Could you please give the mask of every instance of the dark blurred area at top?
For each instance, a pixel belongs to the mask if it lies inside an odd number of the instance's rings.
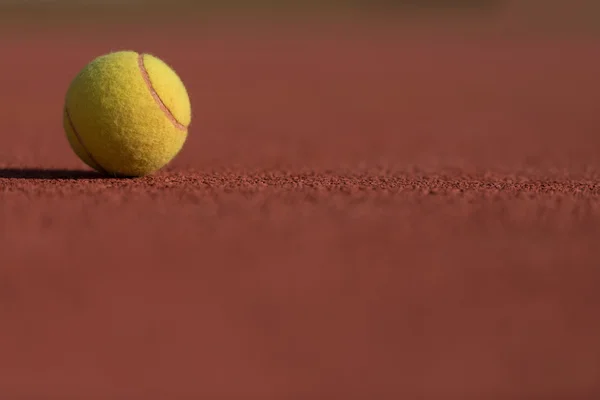
[[[65,0],[30,2],[11,0],[0,0],[0,19],[7,22],[15,22],[33,19],[46,23],[78,17],[86,20],[107,17],[118,19],[122,18],[157,17],[155,18],[176,17],[184,19],[197,16],[223,15],[248,16],[256,15],[303,14],[319,14],[326,13],[337,15],[349,12],[379,13],[387,15],[394,15],[427,11],[478,11],[495,10],[511,0],[282,0],[278,1],[270,0],[129,0],[112,1],[92,0]]]
[[[285,24],[290,19],[313,17],[329,21],[351,17],[355,20],[365,20],[372,17],[381,21],[385,20],[395,26],[406,26],[430,20],[436,28],[449,22],[460,29],[475,26],[479,29],[507,32],[549,32],[553,34],[576,32],[597,36],[600,32],[600,0],[278,0],[56,0],[50,1],[0,0],[0,30],[5,28],[19,35],[35,34],[48,26],[59,27],[63,30],[68,26],[89,32],[91,22],[105,30],[113,25],[127,26],[150,23],[172,27],[197,27],[214,18],[218,21],[232,17],[236,22],[246,18]]]

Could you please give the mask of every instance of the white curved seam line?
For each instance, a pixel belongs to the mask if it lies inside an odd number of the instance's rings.
[[[176,128],[180,130],[185,131],[187,128],[177,120],[173,114],[169,109],[164,103],[156,91],[153,86],[148,72],[145,67],[144,62],[144,54],[139,54],[138,59],[138,64],[143,78],[146,84],[149,89],[152,96],[158,105],[167,117],[173,124]]]
[[[80,145],[88,157],[96,166],[100,171],[101,172],[105,174],[109,173],[96,161],[92,155],[88,150],[84,144],[73,123],[68,110],[69,109],[65,108],[65,112],[69,125],[75,136]]]

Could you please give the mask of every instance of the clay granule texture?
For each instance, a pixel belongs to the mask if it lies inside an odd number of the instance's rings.
[[[600,91],[598,42],[589,37],[557,38],[461,35],[337,25],[303,30],[262,25],[260,29],[208,24],[198,28],[107,33],[84,41],[69,31],[27,37],[3,36],[0,46],[13,56],[3,58],[1,79],[0,141],[0,397],[4,399],[274,399],[571,400],[600,398],[600,156]],[[64,91],[79,67],[116,44],[142,52],[150,50],[172,65],[186,83],[195,113],[185,149],[172,164],[155,176],[138,179],[107,179],[86,170],[70,149],[60,126]]]

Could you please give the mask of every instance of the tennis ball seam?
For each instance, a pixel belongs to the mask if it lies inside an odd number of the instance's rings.
[[[103,173],[108,175],[108,173],[101,165],[92,155],[83,142],[80,135],[77,131],[71,118],[69,112],[67,108],[65,108],[65,114],[70,127],[80,145],[85,152],[89,159],[93,163],[94,163],[98,170]]]
[[[173,114],[171,110],[165,104],[155,89],[151,81],[150,76],[145,66],[144,61],[144,54],[138,54],[138,65],[143,78],[152,96],[156,102],[159,107],[167,117],[173,124],[178,130],[185,131],[187,130],[186,126],[180,123]]]

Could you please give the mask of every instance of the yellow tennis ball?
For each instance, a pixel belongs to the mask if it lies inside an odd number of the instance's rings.
[[[78,157],[89,166],[102,173],[114,176],[134,177],[151,174],[168,164],[181,150],[186,140],[191,119],[191,107],[189,97],[183,82],[172,68],[155,56],[128,51],[119,51],[100,56],[85,66],[73,80],[68,88],[65,100],[63,124],[69,144]]]

